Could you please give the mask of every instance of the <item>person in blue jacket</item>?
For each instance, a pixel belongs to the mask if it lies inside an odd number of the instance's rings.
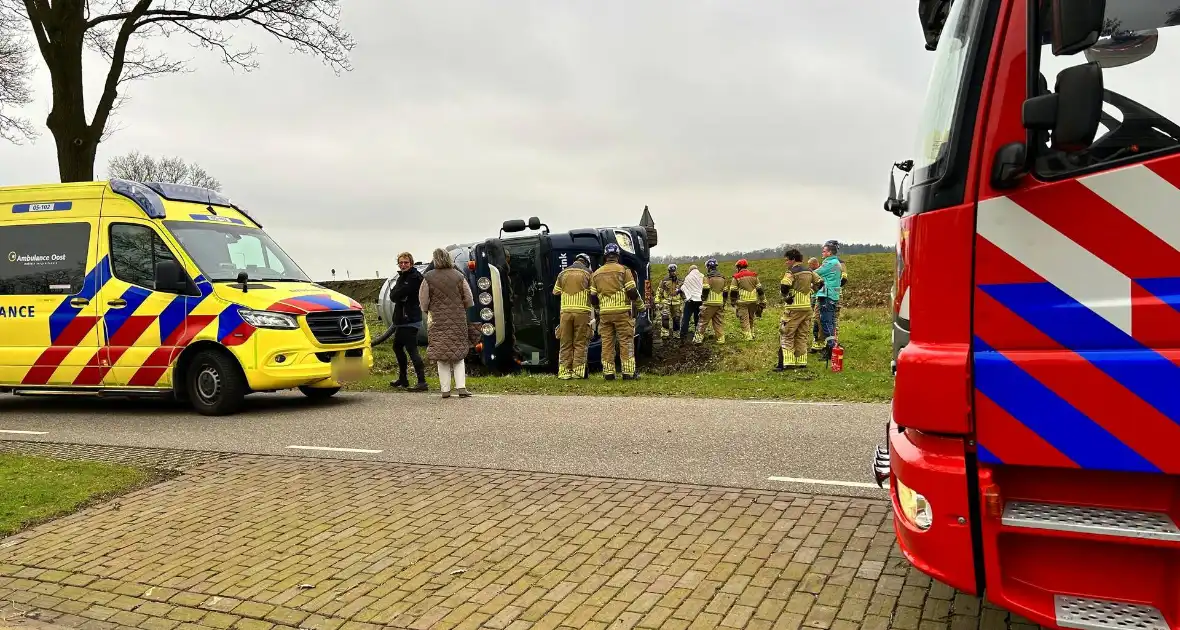
[[[839,245],[836,240],[828,240],[823,247],[823,260],[815,273],[823,280],[823,285],[816,294],[819,307],[820,320],[819,324],[824,340],[823,346],[821,351],[825,359],[829,358],[836,341],[835,333],[836,329],[836,314],[841,294],[841,290],[846,280],[844,267],[838,256]]]

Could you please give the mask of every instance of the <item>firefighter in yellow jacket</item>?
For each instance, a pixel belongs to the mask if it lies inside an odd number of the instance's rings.
[[[765,304],[764,290],[757,273],[749,269],[747,259],[741,259],[735,264],[737,271],[732,277],[728,289],[730,301],[736,308],[736,313],[746,340],[754,340],[753,326],[755,318],[761,315],[761,310]]]
[[[811,338],[812,296],[815,286],[822,281],[816,273],[803,264],[802,254],[796,249],[790,249],[785,253],[787,269],[780,283],[780,288],[784,305],[780,323],[780,344],[777,370],[806,368],[810,339]]]
[[[656,295],[656,303],[660,307],[661,325],[661,338],[668,338],[672,332],[679,333],[682,303],[683,298],[680,292],[681,281],[677,275],[677,264],[668,264],[668,274],[658,285]]]
[[[703,342],[705,329],[711,324],[718,344],[725,344],[724,319],[724,310],[726,299],[726,290],[727,282],[725,278],[718,270],[718,264],[715,259],[711,258],[706,261],[706,272],[702,289],[702,311],[697,332],[694,343],[699,344]]]
[[[619,262],[620,248],[616,243],[608,243],[604,250],[604,264],[591,275],[590,297],[591,303],[600,312],[598,317],[603,373],[605,380],[615,380],[615,344],[617,339],[623,380],[637,379],[634,345],[635,321],[632,305],[641,299],[633,273]]]
[[[553,294],[561,297],[559,324],[557,334],[560,344],[559,355],[558,378],[562,380],[585,377],[587,349],[590,335],[590,322],[591,316],[590,293],[591,278],[589,257],[585,254],[578,254],[572,265],[559,273],[554,284]]]

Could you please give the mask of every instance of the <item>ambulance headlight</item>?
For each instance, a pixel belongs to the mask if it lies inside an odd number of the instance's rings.
[[[487,291],[491,286],[491,282],[490,278],[486,277],[481,277],[477,280],[477,284],[480,290]]]
[[[485,336],[492,336],[495,332],[495,328],[493,324],[489,323],[484,323],[481,328],[481,333]]]
[[[485,321],[491,321],[494,315],[492,309],[486,307],[480,310],[480,317]]]
[[[245,309],[240,309],[239,314],[246,323],[256,328],[273,329],[298,329],[298,324],[295,318],[289,314],[267,311],[260,311]]]
[[[932,509],[929,502],[924,496],[905,485],[900,480],[896,480],[896,484],[899,506],[905,519],[920,530],[928,530],[933,522]]]
[[[479,301],[482,305],[487,306],[491,304],[493,300],[493,296],[489,293],[485,292],[479,295]]]

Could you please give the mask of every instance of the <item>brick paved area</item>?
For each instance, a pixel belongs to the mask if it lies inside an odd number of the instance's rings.
[[[382,628],[673,628],[896,628],[911,630],[1023,627],[1022,621],[926,578],[907,564],[895,546],[885,503],[871,500],[605,479],[310,458],[250,456],[210,457],[195,465],[190,454],[163,452],[154,457],[144,449],[134,455],[147,465],[193,465],[184,475],[0,541],[0,611],[36,612],[40,621],[86,630],[137,628],[145,630],[378,630]],[[42,454],[71,454],[42,445]]]

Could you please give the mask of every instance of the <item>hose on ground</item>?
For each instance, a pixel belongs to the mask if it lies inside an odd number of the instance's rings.
[[[397,327],[396,325],[391,324],[386,330],[371,341],[370,347],[374,348],[380,345],[389,339],[394,333]]]

